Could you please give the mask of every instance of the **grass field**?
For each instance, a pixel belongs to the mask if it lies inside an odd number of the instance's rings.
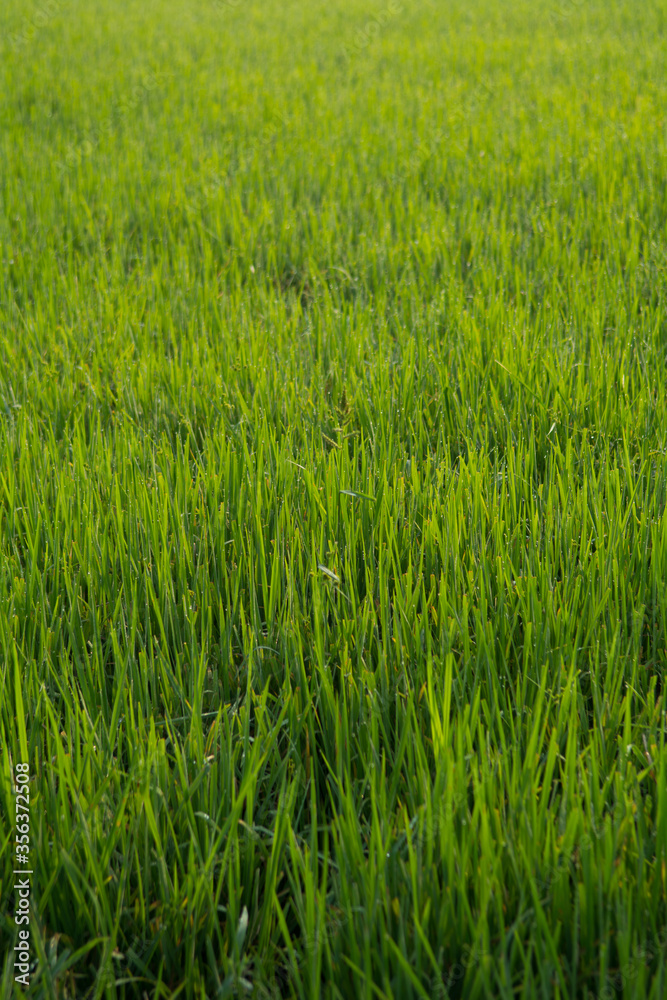
[[[265,0],[93,0],[5,1],[0,9],[0,985],[2,998],[320,998],[328,1000],[661,999],[667,995],[667,450],[667,2],[448,0]],[[29,975],[16,982],[18,870],[30,860]]]

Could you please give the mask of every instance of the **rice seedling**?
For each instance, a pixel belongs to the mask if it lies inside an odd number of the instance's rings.
[[[546,998],[662,998],[667,988],[667,765],[664,672],[667,654],[666,20],[663,0],[553,5],[545,2],[345,3],[75,1],[30,8],[10,0],[0,10],[0,947],[3,996],[119,998]],[[29,924],[21,916],[17,857],[30,860]],[[29,940],[29,973],[19,981],[14,961]]]

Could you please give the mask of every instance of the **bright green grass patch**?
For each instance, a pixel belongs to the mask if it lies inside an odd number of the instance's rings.
[[[662,998],[667,990],[667,764],[664,671],[667,660],[667,6],[661,2],[466,2],[202,3],[54,0],[40,8],[10,0],[0,10],[0,584],[0,925],[4,996],[14,987],[14,764],[29,762],[33,891],[31,988],[15,992],[36,997],[481,998]]]

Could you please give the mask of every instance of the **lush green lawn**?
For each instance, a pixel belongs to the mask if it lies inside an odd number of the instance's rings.
[[[667,761],[664,675],[667,656],[667,10],[665,0],[537,0],[154,1],[6,0],[0,9],[0,941],[2,997],[290,997],[346,1000],[576,998],[661,1000],[667,993]],[[15,764],[30,765],[31,985],[15,984]]]

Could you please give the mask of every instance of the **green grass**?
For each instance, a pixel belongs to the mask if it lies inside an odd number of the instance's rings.
[[[40,8],[10,0],[0,8],[0,935],[2,996],[120,998],[284,997],[341,1000],[590,998],[660,1000],[667,991],[667,730],[664,676],[667,654],[667,6],[663,0],[555,3],[489,0],[297,3],[70,0]],[[14,984],[14,765],[30,763],[33,970],[29,990]]]

